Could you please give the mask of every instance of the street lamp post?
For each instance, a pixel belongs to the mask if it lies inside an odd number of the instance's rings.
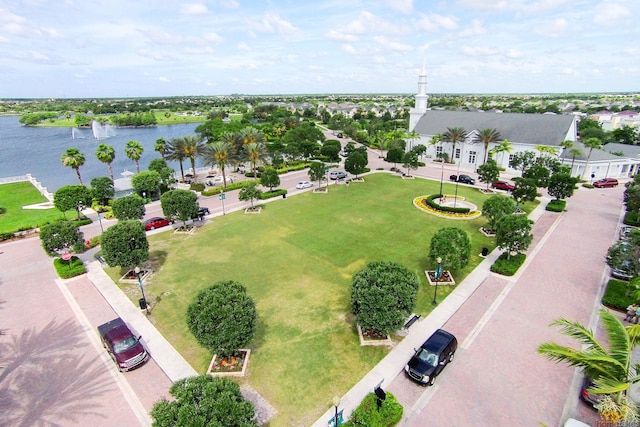
[[[140,267],[136,266],[134,270],[137,276],[138,283],[142,294],[142,299],[144,302],[147,317],[150,314],[146,298],[144,292],[144,288],[143,283],[141,279],[141,271]]]
[[[441,172],[440,189],[440,193],[439,193],[442,197],[443,191],[443,186],[444,168],[444,158],[441,158]]]
[[[438,264],[434,274],[435,282],[434,295],[432,303],[433,306],[437,305],[437,297],[438,281],[442,274],[442,259],[441,257],[437,257],[437,262]]]
[[[340,404],[340,399],[338,396],[334,396],[333,399],[333,403],[335,408],[334,423],[334,427],[338,427],[339,423],[338,414],[338,408]]]

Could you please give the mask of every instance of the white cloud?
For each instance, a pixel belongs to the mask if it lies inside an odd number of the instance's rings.
[[[236,47],[237,49],[243,51],[249,51],[251,50],[250,46],[246,43],[245,42],[241,42],[236,45]]]
[[[343,51],[349,54],[355,55],[359,54],[359,52],[353,45],[349,44],[343,44],[342,47]]]
[[[477,19],[474,19],[471,24],[471,25],[466,27],[458,34],[462,37],[469,37],[481,35],[487,33],[487,31],[484,27],[481,21]]]
[[[295,34],[300,32],[300,30],[288,21],[280,17],[280,15],[278,14],[267,12],[260,21],[253,24],[254,29],[259,32],[271,33],[288,34]]]
[[[162,82],[169,83],[171,80],[169,78],[161,76],[162,77],[158,77],[158,80]]]
[[[207,46],[205,47],[188,46],[184,48],[184,52],[190,54],[202,55],[203,54],[210,54],[214,52],[214,50],[210,47]]]
[[[626,24],[631,20],[633,15],[627,7],[617,2],[609,1],[603,1],[595,8],[594,13],[593,22],[597,25],[613,27],[622,24]]]
[[[386,0],[387,5],[391,8],[399,11],[406,14],[409,14],[413,12],[413,0]]]
[[[203,33],[203,38],[208,42],[216,43],[220,43],[224,41],[224,39],[214,32]]]
[[[395,41],[390,40],[382,36],[377,36],[373,38],[377,44],[385,49],[390,50],[394,52],[407,52],[413,50],[413,47],[409,45]]]
[[[187,3],[189,4],[184,4],[180,9],[180,13],[188,15],[200,15],[207,14],[208,12],[207,6],[201,3]]]
[[[418,27],[429,32],[437,32],[443,30],[456,30],[458,27],[457,18],[451,15],[447,16],[431,13],[421,15],[421,18],[418,23]]]
[[[465,45],[460,48],[460,52],[465,55],[477,57],[478,56],[490,56],[499,54],[499,49],[495,48],[483,46],[478,46],[474,47]]]
[[[568,22],[563,18],[558,18],[554,20],[546,23],[537,28],[536,28],[535,32],[543,36],[552,37],[560,37],[565,35],[569,29]]]
[[[346,33],[341,30],[330,30],[328,34],[327,32],[327,37],[330,39],[343,42],[354,42],[358,40],[358,37],[352,34],[350,34]]]

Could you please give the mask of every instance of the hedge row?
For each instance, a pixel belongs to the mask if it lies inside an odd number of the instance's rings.
[[[608,307],[622,311],[626,311],[626,309],[630,304],[639,302],[631,296],[625,296],[629,290],[630,282],[614,279],[610,279],[602,299],[602,304]],[[631,289],[630,295],[636,289]]]
[[[76,256],[72,256],[68,262],[63,260],[59,258],[54,259],[54,266],[58,275],[63,279],[74,277],[85,273],[86,269],[82,261]]]
[[[562,212],[565,210],[566,206],[566,202],[565,200],[561,200],[553,199],[547,204],[545,208],[547,211],[558,212]]]
[[[625,225],[636,226],[640,226],[640,213],[626,211],[624,219],[623,222]]]
[[[222,192],[231,191],[242,188],[247,185],[253,181],[241,181],[236,183],[228,184],[225,189],[223,186],[206,189],[200,193],[204,196],[210,196],[222,193]]]
[[[285,189],[275,189],[277,190],[262,192],[260,195],[260,199],[263,200],[267,199],[284,195],[285,195],[289,192]]]
[[[446,212],[466,214],[470,212],[470,208],[466,207],[455,207],[443,206],[435,202],[434,199],[438,199],[443,196],[440,194],[435,194],[429,196],[426,200],[427,204],[432,208],[437,210]]]
[[[513,276],[524,262],[526,259],[526,255],[521,253],[510,257],[511,258],[507,259],[508,254],[504,251],[499,257],[492,265],[490,269],[491,271],[502,275],[509,276]]]

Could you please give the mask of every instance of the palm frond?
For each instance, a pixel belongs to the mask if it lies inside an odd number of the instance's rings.
[[[604,309],[599,311],[603,327],[607,335],[609,343],[609,354],[625,366],[626,370],[630,362],[631,345],[629,335],[625,327],[619,319],[608,311]]]
[[[593,332],[580,323],[563,318],[559,318],[551,323],[552,326],[561,326],[561,333],[575,339],[581,343],[581,345],[586,346],[588,352],[598,352],[602,354],[607,354],[607,350],[597,341]]]

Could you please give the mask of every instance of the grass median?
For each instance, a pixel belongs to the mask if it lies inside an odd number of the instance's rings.
[[[40,203],[49,202],[29,181],[21,181],[12,183],[0,184],[0,206],[6,208],[6,212],[0,215],[0,233],[12,233],[20,230],[37,227],[63,218],[63,214],[57,208],[45,209],[22,209],[23,206]],[[68,219],[73,219],[75,213],[67,214]]]
[[[205,371],[213,355],[199,346],[188,330],[185,321],[186,308],[200,289],[218,280],[231,279],[242,282],[257,305],[259,319],[257,333],[249,346],[252,351],[246,381],[267,399],[278,411],[270,426],[310,425],[330,406],[333,395],[343,395],[389,352],[388,348],[360,347],[349,304],[351,277],[371,260],[396,261],[417,273],[421,283],[415,311],[424,316],[432,310],[433,288],[428,286],[423,270],[435,268],[427,258],[431,236],[442,227],[459,227],[467,232],[473,244],[471,262],[464,270],[452,272],[457,283],[466,277],[481,260],[479,256],[482,247],[495,248],[494,239],[486,237],[477,230],[487,222],[484,218],[466,221],[438,218],[414,207],[412,202],[415,197],[439,192],[440,182],[428,180],[406,180],[386,174],[374,174],[365,177],[365,182],[330,187],[328,194],[306,193],[280,201],[266,204],[260,215],[248,215],[238,212],[215,218],[192,235],[162,233],[149,237],[152,256],[158,270],[147,288],[147,293],[160,299],[152,314],[158,328],[199,373]],[[459,186],[458,194],[480,207],[488,196],[471,187]],[[438,288],[438,301],[442,301],[454,288],[443,286]],[[126,290],[136,302],[139,291],[132,285]],[[445,182],[445,193],[453,194],[455,185]]]

